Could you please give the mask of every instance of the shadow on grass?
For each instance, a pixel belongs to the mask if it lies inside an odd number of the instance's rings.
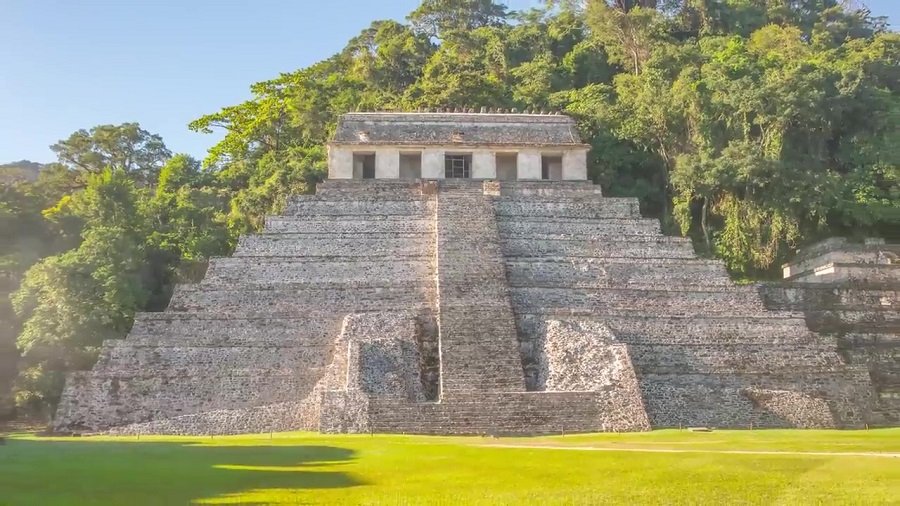
[[[354,487],[365,483],[340,469],[355,460],[354,450],[332,446],[248,444],[234,445],[197,442],[119,442],[82,440],[50,441],[11,439],[0,450],[0,490],[4,490],[2,504],[58,504],[187,504],[191,502],[205,504],[270,504],[280,502],[296,504],[303,490]]]

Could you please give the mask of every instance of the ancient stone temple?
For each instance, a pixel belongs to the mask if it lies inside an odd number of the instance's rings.
[[[784,282],[764,285],[762,289],[766,305],[774,309],[801,311],[809,327],[825,336],[836,339],[840,353],[851,363],[863,365],[867,368],[874,387],[874,406],[868,422],[873,425],[890,426],[900,425],[900,318],[897,311],[900,288],[900,244],[887,244],[881,239],[868,239],[860,243],[852,243],[842,238],[832,238],[799,251],[794,261],[784,266]]]
[[[757,287],[733,285],[720,262],[697,258],[688,239],[663,236],[656,220],[641,218],[636,199],[602,197],[600,188],[587,181],[584,146],[571,119],[561,115],[470,113],[359,113],[343,115],[329,151],[329,177],[312,196],[295,196],[282,215],[269,217],[262,232],[242,237],[232,257],[212,259],[202,283],[179,286],[165,312],[139,314],[127,339],[106,342],[95,369],[70,376],[55,421],[56,430],[210,434],[308,429],[326,432],[393,432],[439,434],[528,434],[595,431],[629,431],[678,426],[755,427],[859,427],[870,422],[876,398],[868,367],[841,354],[838,337],[810,332],[801,309],[768,310]]]

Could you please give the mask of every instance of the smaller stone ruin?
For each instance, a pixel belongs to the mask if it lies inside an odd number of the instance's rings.
[[[783,282],[764,285],[762,291],[767,306],[774,309],[802,312],[808,326],[822,335],[836,340],[840,354],[849,363],[867,370],[873,387],[874,404],[867,423],[872,426],[900,426],[900,319],[897,312],[900,287],[900,244],[888,244],[882,239],[866,239],[861,242],[851,242],[844,238],[831,238],[800,250],[793,261],[783,266],[784,278]]]

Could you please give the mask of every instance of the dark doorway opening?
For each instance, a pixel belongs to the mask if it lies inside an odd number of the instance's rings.
[[[368,154],[354,153],[353,157],[354,177],[356,179],[375,179],[375,154]]]
[[[542,174],[541,178],[544,180],[562,180],[562,155],[542,155]]]
[[[401,153],[400,156],[399,166],[400,179],[409,180],[413,180],[421,178],[421,152],[417,152],[415,153]]]

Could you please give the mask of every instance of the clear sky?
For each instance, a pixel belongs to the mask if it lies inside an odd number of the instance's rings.
[[[347,41],[377,19],[402,19],[420,3],[414,0],[0,0],[0,163],[23,159],[47,163],[55,158],[47,146],[77,130],[101,124],[136,121],[151,132],[161,134],[171,150],[202,158],[218,137],[190,132],[185,125],[194,118],[249,99],[249,85],[312,64],[341,50]],[[886,15],[895,27],[900,19],[900,0],[865,0],[875,15]],[[506,0],[510,9],[522,9],[543,3],[539,0]]]

